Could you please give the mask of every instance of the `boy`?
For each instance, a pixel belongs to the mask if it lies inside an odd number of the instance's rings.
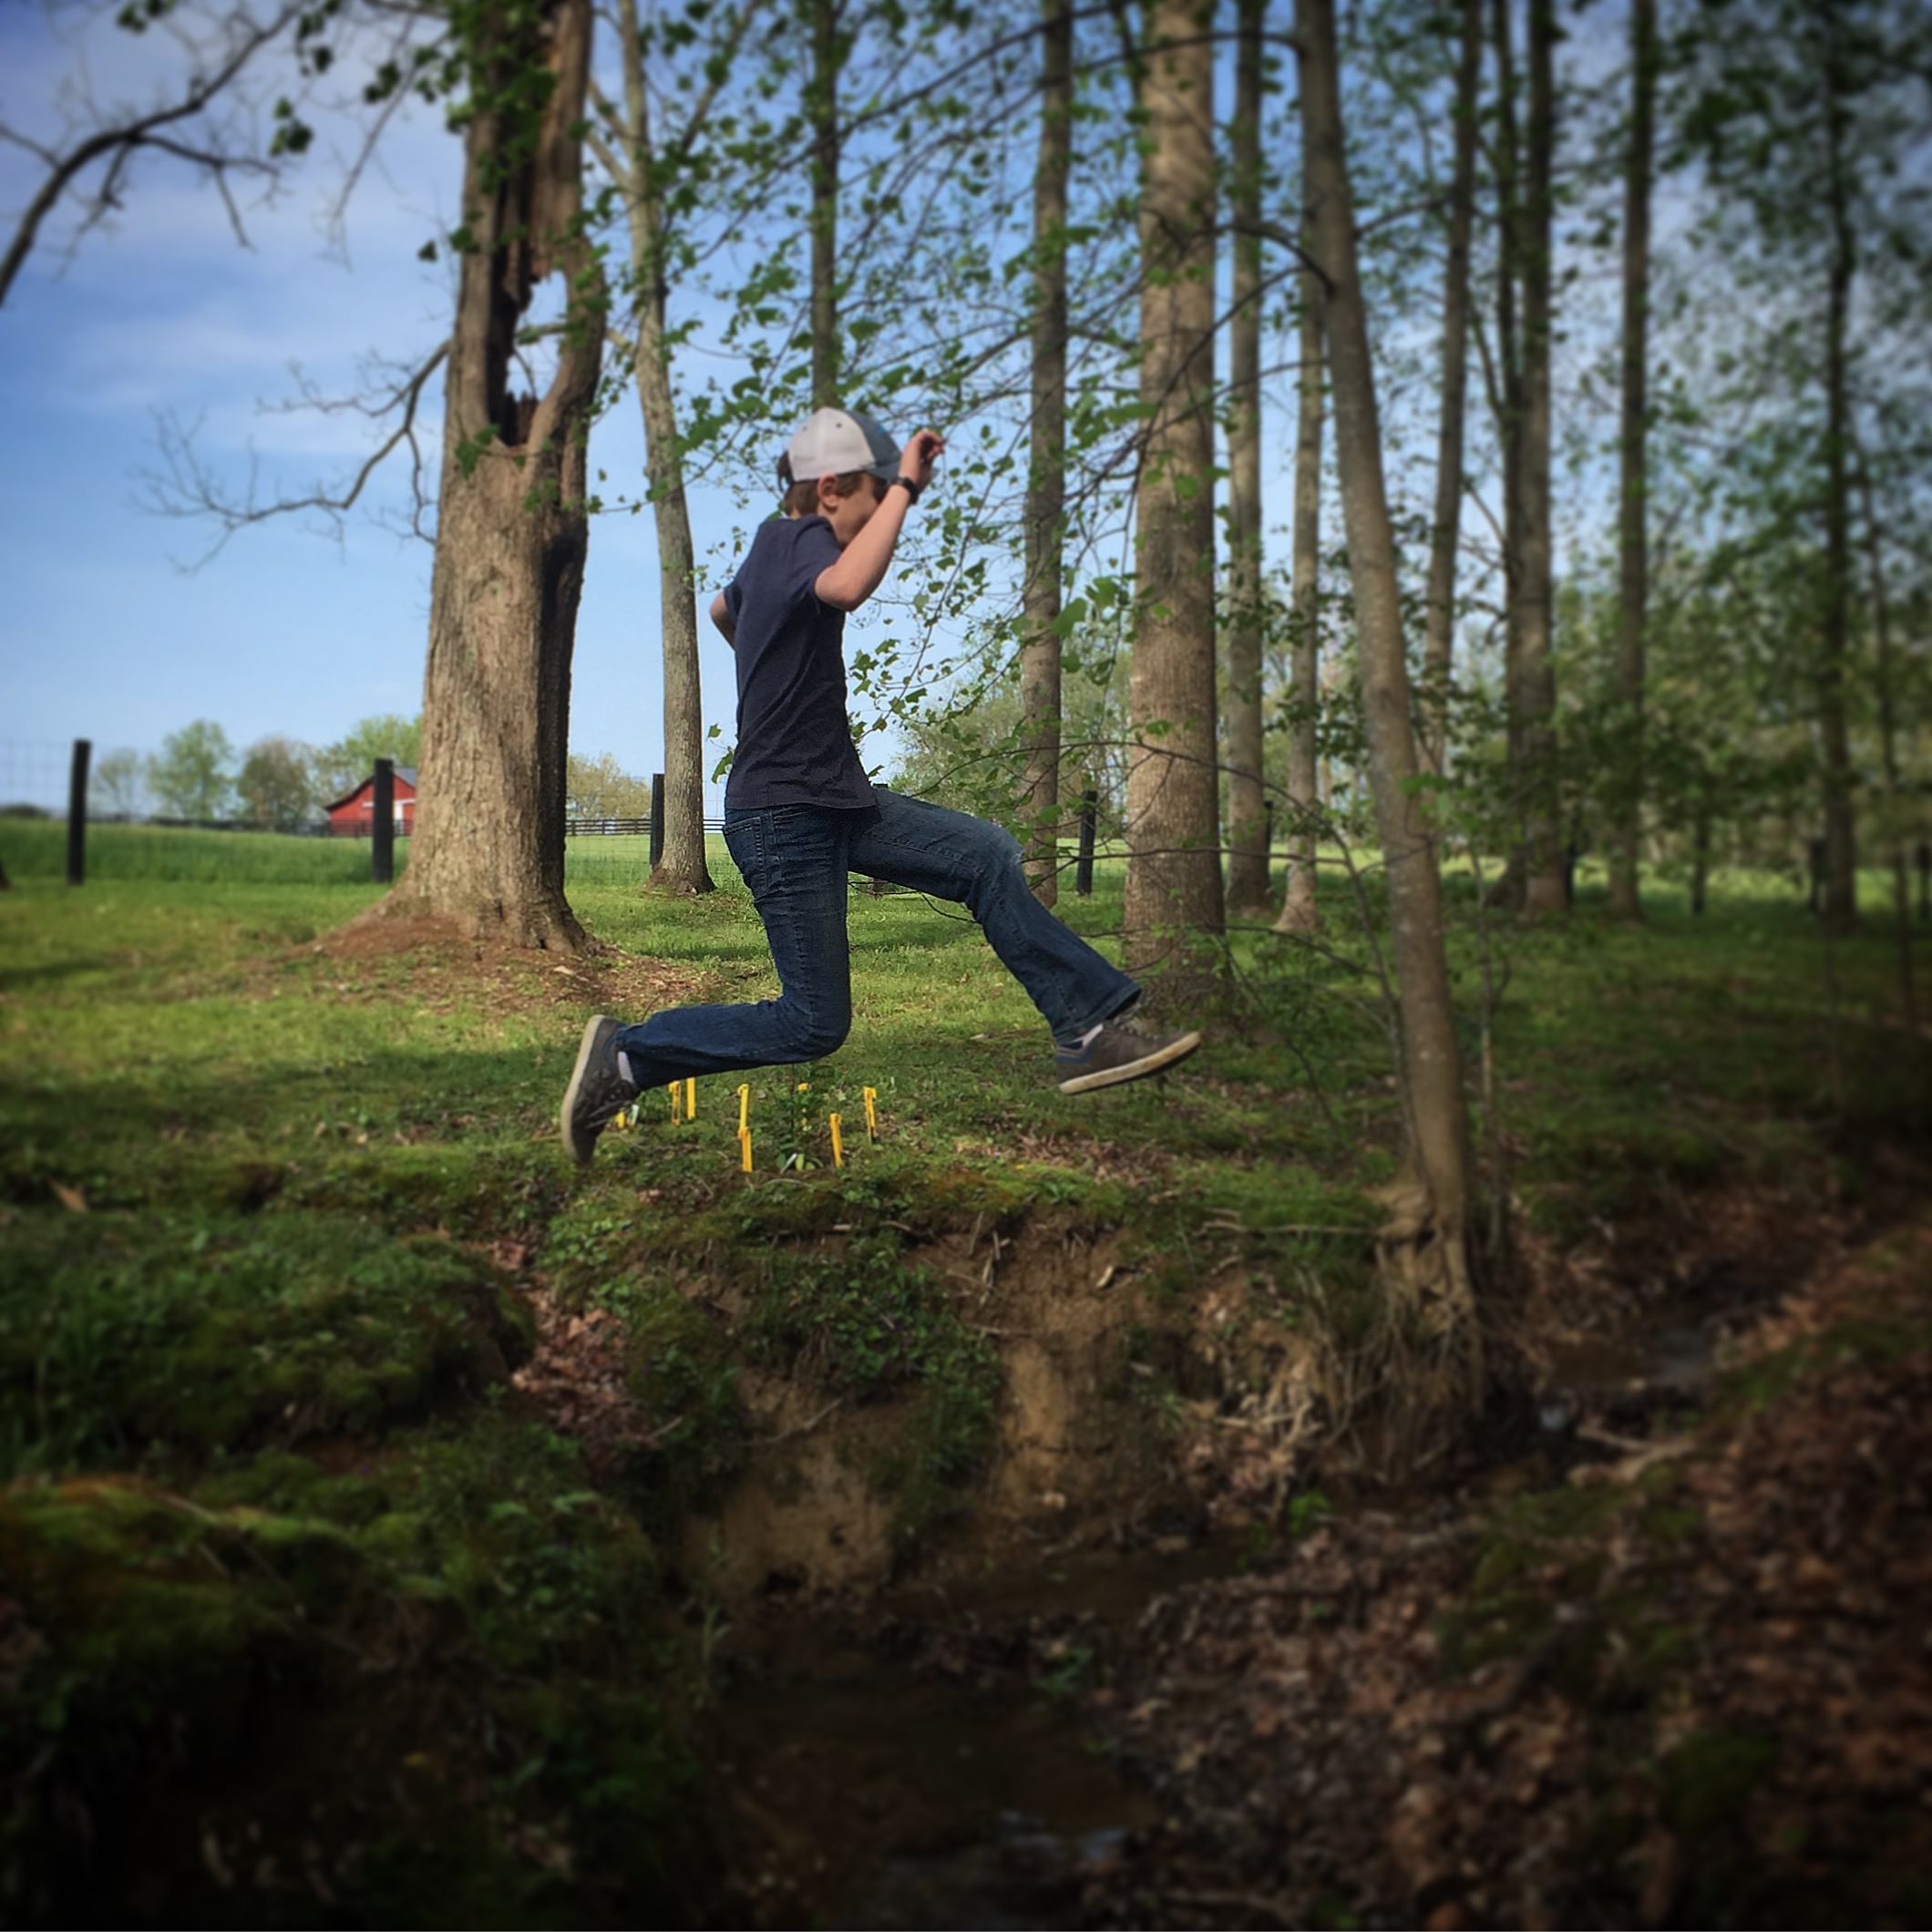
[[[587,1023],[560,1115],[562,1141],[575,1161],[588,1163],[602,1128],[642,1090],[691,1075],[817,1060],[838,1049],[850,1025],[848,874],[857,872],[966,906],[1048,1023],[1054,1039],[1059,1091],[1073,1094],[1129,1081],[1178,1063],[1199,1045],[1197,1032],[1150,1038],[1122,1023],[1141,989],[1040,905],[1027,885],[1017,842],[1002,828],[923,801],[899,796],[868,783],[850,735],[842,646],[843,621],[880,586],[906,515],[928,485],[943,441],[928,428],[898,451],[877,423],[842,409],[820,408],[796,433],[779,467],[784,514],[762,524],[733,583],[713,601],[711,618],[735,651],[739,736],[726,789],[724,838],[764,923],[783,992],[776,1002],[673,1008],[630,1027],[601,1014]]]

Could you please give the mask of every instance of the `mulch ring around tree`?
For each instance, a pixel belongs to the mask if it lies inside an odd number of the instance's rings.
[[[362,1002],[406,1002],[434,1009],[458,1004],[493,1016],[536,1008],[600,1010],[639,1019],[661,1007],[683,1002],[702,992],[704,977],[683,967],[598,945],[580,954],[559,954],[472,938],[453,920],[426,918],[380,922],[354,922],[290,951],[284,963],[307,964],[313,969],[313,991],[321,998]]]
[[[1092,1713],[1115,1753],[1162,1798],[1167,1818],[1088,1884],[1085,1922],[1187,1927],[1345,1924],[1595,1926],[1932,1923],[1932,1656],[1924,1611],[1932,1596],[1932,1218],[1924,1213],[1818,1271],[1728,1351],[1724,1383],[1708,1415],[1572,1473],[1566,1486],[1465,1516],[1446,1504],[1405,1518],[1365,1515],[1305,1537],[1269,1573],[1193,1586],[1150,1606]]]

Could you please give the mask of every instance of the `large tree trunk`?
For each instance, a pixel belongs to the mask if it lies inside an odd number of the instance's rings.
[[[1553,510],[1551,367],[1554,327],[1555,0],[1529,0],[1527,35],[1530,96],[1526,149],[1523,278],[1524,416],[1522,425],[1519,679],[1525,789],[1526,911],[1532,918],[1561,914],[1568,906],[1558,786],[1554,660]]]
[[[444,447],[416,823],[406,879],[375,910],[451,916],[474,933],[522,945],[580,950],[587,939],[563,897],[564,816],[570,663],[587,544],[585,439],[599,380],[604,325],[602,293],[592,254],[573,228],[581,205],[581,141],[591,29],[590,0],[555,0],[540,9],[483,8],[476,32],[475,114],[466,128],[463,218],[473,244],[463,252],[447,380]],[[519,327],[539,282],[560,272],[573,292],[554,377],[541,398],[511,395],[509,385]],[[540,110],[522,107],[511,78],[547,71],[551,85]]]
[[[1262,178],[1263,33],[1269,0],[1240,0],[1235,111],[1231,135],[1232,303],[1229,322],[1230,395],[1228,429],[1230,553],[1227,589],[1228,622],[1227,675],[1224,707],[1228,771],[1227,911],[1231,920],[1265,921],[1271,917],[1269,818],[1263,784],[1262,663],[1263,660],[1263,529],[1260,364],[1262,241],[1259,231]]]
[[[1129,971],[1157,974],[1149,1004],[1175,1011],[1208,992],[1211,977],[1196,940],[1223,930],[1216,760],[1213,432],[1214,229],[1213,51],[1209,26],[1197,0],[1146,0],[1139,90],[1144,117],[1141,212],[1141,399],[1148,422],[1136,494],[1138,566],[1136,626],[1130,687],[1125,943]]]
[[[1059,772],[1062,728],[1062,588],[1065,467],[1065,392],[1068,328],[1067,257],[1068,173],[1071,159],[1073,17],[1069,0],[1043,0],[1041,128],[1034,181],[1030,473],[1023,520],[1023,637],[1020,662],[1027,873],[1034,894],[1044,906],[1056,904],[1059,866]]]
[[[1483,1369],[1467,1232],[1472,1203],[1468,1125],[1444,940],[1434,833],[1428,794],[1414,785],[1420,767],[1412,725],[1394,535],[1386,497],[1369,336],[1356,260],[1353,209],[1343,142],[1332,0],[1298,0],[1304,142],[1316,260],[1325,288],[1324,325],[1333,396],[1336,448],[1358,630],[1371,782],[1385,867],[1399,1010],[1408,1171],[1382,1244],[1385,1273],[1403,1298],[1430,1351],[1428,1404],[1473,1409],[1482,1397]]]
[[[1824,919],[1834,932],[1847,933],[1857,924],[1855,825],[1845,695],[1852,594],[1849,453],[1852,436],[1846,339],[1856,248],[1844,145],[1846,84],[1835,16],[1829,4],[1821,9],[1826,40],[1825,74],[1829,201],[1833,242],[1827,283],[1825,572],[1819,683],[1819,714],[1824,767],[1825,865]]]
[[[1441,388],[1434,509],[1431,529],[1424,641],[1425,755],[1431,768],[1441,775],[1445,764],[1448,698],[1453,673],[1454,621],[1459,542],[1466,408],[1467,339],[1483,26],[1481,0],[1463,0],[1461,40],[1455,90],[1455,128],[1444,283]]]
[[[1285,895],[1276,930],[1309,933],[1318,930],[1317,856],[1325,791],[1319,766],[1319,720],[1321,697],[1320,604],[1321,492],[1325,372],[1321,323],[1321,285],[1317,275],[1305,274],[1299,326],[1298,412],[1291,543],[1290,708],[1288,794],[1290,822]],[[1304,219],[1303,248],[1312,251],[1314,233]]]
[[[813,132],[810,159],[810,250],[811,402],[814,409],[839,404],[842,375],[837,295],[838,207],[840,165],[838,82],[841,54],[838,0],[810,0],[812,70],[807,93],[807,113]]]
[[[1610,786],[1615,822],[1610,830],[1608,905],[1612,916],[1630,920],[1642,918],[1639,884],[1641,817],[1644,798],[1644,727],[1648,588],[1648,362],[1650,205],[1658,50],[1655,0],[1631,0],[1632,101],[1625,187],[1619,469],[1619,596],[1616,690],[1621,728],[1617,738],[1618,766]]]
[[[647,880],[652,889],[695,895],[712,890],[704,829],[704,739],[694,553],[686,498],[666,332],[668,270],[660,186],[653,172],[656,157],[645,81],[643,43],[636,0],[620,0],[619,23],[628,145],[622,159],[637,307],[635,367],[658,550],[663,719],[664,822],[661,857]]]

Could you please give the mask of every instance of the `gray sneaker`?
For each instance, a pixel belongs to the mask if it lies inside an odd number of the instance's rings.
[[[638,1098],[639,1088],[622,1077],[616,1068],[613,1042],[621,1029],[618,1022],[599,1014],[586,1023],[574,1067],[561,1104],[560,1124],[562,1143],[573,1160],[583,1166],[592,1159],[598,1136],[613,1119]]]
[[[1198,1032],[1157,1035],[1138,1032],[1131,1023],[1118,1020],[1105,1023],[1083,1048],[1056,1047],[1057,1090],[1065,1094],[1075,1094],[1136,1080],[1178,1064],[1197,1049],[1202,1038]]]

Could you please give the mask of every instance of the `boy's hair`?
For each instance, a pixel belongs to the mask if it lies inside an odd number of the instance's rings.
[[[785,516],[796,518],[818,513],[818,478],[792,480],[787,459],[781,458],[779,466],[780,481],[784,490],[780,509]],[[842,498],[857,492],[862,485],[876,484],[879,481],[868,471],[859,470],[842,474],[827,478],[837,498]]]

